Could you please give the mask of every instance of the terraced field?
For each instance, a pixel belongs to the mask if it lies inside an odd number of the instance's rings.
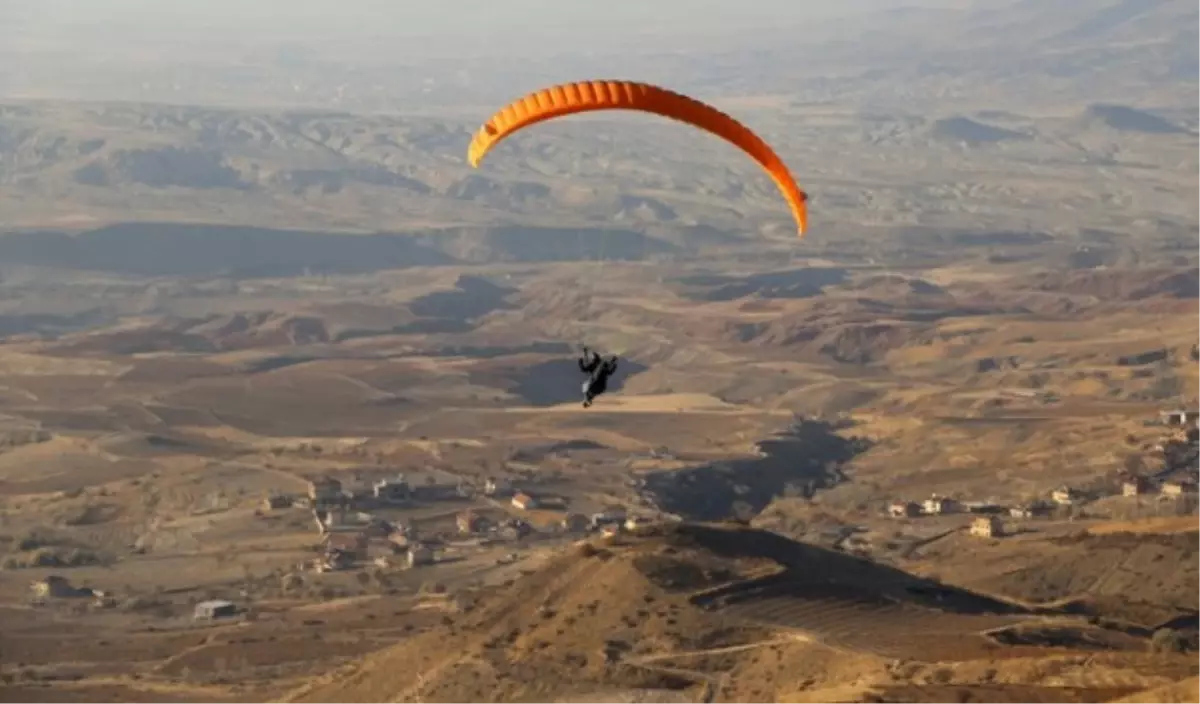
[[[967,660],[980,657],[995,657],[1002,651],[1009,657],[1022,656],[1024,648],[1002,648],[983,634],[987,631],[1002,628],[1036,618],[1028,614],[967,613],[924,608],[850,587],[831,585],[812,585],[778,582],[747,593],[725,597],[718,610],[732,618],[775,628],[800,631],[813,640],[830,647],[875,654],[880,656],[937,661]]]

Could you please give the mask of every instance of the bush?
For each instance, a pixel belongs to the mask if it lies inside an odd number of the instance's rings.
[[[1159,653],[1183,653],[1188,650],[1189,640],[1186,635],[1176,630],[1168,628],[1161,628],[1154,632],[1150,640],[1150,648],[1152,652]]]
[[[47,548],[43,547],[32,551],[13,554],[6,557],[3,563],[4,569],[15,569],[45,567],[75,567],[98,564],[102,562],[100,556],[93,551],[81,548]]]
[[[20,551],[32,551],[40,548],[53,546],[57,542],[54,537],[42,530],[36,528],[30,530],[16,540],[16,549]]]

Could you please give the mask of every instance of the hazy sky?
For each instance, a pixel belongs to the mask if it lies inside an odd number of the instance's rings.
[[[894,27],[887,17],[899,6],[962,6],[968,0],[0,0],[0,96],[165,100],[283,99],[291,84],[298,86],[293,100],[326,101],[345,84],[349,101],[364,109],[401,98],[439,102],[450,98],[450,86],[461,95],[493,90],[504,94],[546,81],[635,73],[644,80],[672,80],[681,90],[691,87],[680,73],[681,61],[688,76],[720,76],[733,71],[723,56],[784,50],[789,60],[782,64],[757,62],[751,73],[802,65],[824,58],[820,44],[844,38],[847,47],[863,37],[862,23]],[[977,0],[993,4],[1015,0]],[[439,95],[427,94],[435,82]]]
[[[522,75],[522,85],[586,74],[615,74],[634,70],[648,80],[657,77],[651,65],[628,63],[632,57],[669,53],[714,54],[764,46],[809,46],[814,37],[829,38],[830,31],[818,28],[827,18],[865,13],[900,4],[939,2],[935,0],[0,0],[0,64],[0,95],[72,95],[129,94],[129,83],[158,85],[165,81],[182,84],[180,99],[189,99],[199,70],[235,66],[276,76],[304,80],[315,75],[301,66],[310,61],[354,71],[359,83],[384,80],[365,71],[369,66],[392,70],[410,67],[441,82],[470,80],[500,90],[509,90],[495,81]],[[400,72],[386,81],[393,93],[411,90]],[[664,64],[661,71],[673,76],[676,68]],[[162,98],[151,90],[147,99]]]
[[[441,104],[454,96],[492,91],[503,94],[540,84],[586,76],[636,76],[649,81],[669,80],[680,90],[793,91],[804,81],[839,80],[871,70],[911,78],[958,71],[969,64],[986,74],[1070,81],[1106,99],[1112,70],[1187,74],[1195,60],[1196,0],[0,0],[0,96],[160,100],[280,98],[294,88],[296,99],[326,101],[343,86],[362,109],[415,97]]]
[[[285,38],[318,46],[348,38],[408,39],[407,44],[393,47],[399,56],[416,47],[410,40],[420,38],[420,44],[465,51],[526,45],[553,44],[585,52],[610,50],[630,39],[649,35],[685,39],[750,31],[793,32],[798,42],[803,42],[821,19],[910,5],[949,6],[966,4],[961,0],[33,0],[0,0],[0,24],[19,28],[20,36],[33,46],[47,40],[82,37],[110,42],[157,42],[173,36],[213,41],[277,41]]]
[[[29,28],[40,29],[99,24],[164,28],[187,23],[206,27],[332,31],[337,32],[368,29],[406,34],[415,31],[451,34],[462,27],[489,27],[500,31],[536,27],[626,27],[633,23],[669,24],[674,27],[719,27],[730,22],[741,24],[795,23],[810,18],[907,5],[964,4],[919,0],[629,0],[122,0],[0,0],[0,13],[23,20]]]

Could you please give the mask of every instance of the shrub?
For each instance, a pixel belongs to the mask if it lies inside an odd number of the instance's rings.
[[[1161,653],[1182,653],[1187,651],[1189,643],[1185,634],[1173,629],[1167,628],[1162,628],[1155,631],[1150,640],[1150,648],[1152,652]]]

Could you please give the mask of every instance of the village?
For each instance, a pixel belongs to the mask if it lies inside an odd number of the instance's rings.
[[[293,535],[300,514],[309,516],[315,556],[287,573],[296,576],[307,571],[318,584],[325,579],[331,588],[345,580],[333,579],[339,574],[361,578],[371,574],[403,574],[444,565],[450,570],[422,577],[414,572],[412,583],[462,583],[464,574],[475,574],[517,563],[540,547],[549,548],[594,534],[609,538],[625,532],[637,532],[665,517],[647,510],[632,512],[617,504],[607,504],[590,513],[569,511],[569,498],[532,493],[515,488],[509,479],[490,477],[480,487],[464,481],[445,481],[450,475],[429,470],[408,476],[400,472],[370,481],[322,475],[309,480],[305,493],[272,492],[253,510],[253,516]],[[68,602],[103,610],[117,608],[116,598],[107,591],[73,584],[61,575],[50,574],[30,584],[32,605]],[[192,620],[209,621],[247,614],[248,605],[225,598],[192,599]]]
[[[410,482],[402,473],[359,488],[346,488],[340,480],[326,475],[310,481],[307,494],[298,496],[275,493],[265,498],[258,514],[266,519],[281,511],[308,510],[321,541],[321,555],[310,565],[316,573],[354,569],[368,562],[384,569],[399,564],[407,569],[436,564],[466,550],[506,544],[516,545],[564,537],[579,537],[596,531],[607,534],[636,529],[656,518],[648,514],[631,515],[623,506],[611,505],[591,514],[567,511],[569,500],[555,496],[535,496],[514,487],[508,479],[489,477],[481,488],[465,483]],[[503,559],[516,560],[515,553]]]
[[[430,468],[404,473],[373,468],[368,477],[355,471],[312,476],[303,493],[269,492],[253,510],[253,519],[268,531],[300,537],[306,526],[315,539],[305,543],[313,555],[288,574],[310,573],[317,582],[338,583],[337,574],[365,578],[370,573],[409,574],[417,581],[465,583],[465,577],[518,564],[527,556],[593,535],[612,538],[678,517],[657,510],[641,496],[632,497],[627,507],[609,498],[560,496],[531,479],[537,490],[494,475],[478,483]],[[1200,448],[1200,412],[1166,412],[1152,425],[1166,429],[1161,441],[1143,443],[1121,471],[1104,476],[1087,486],[1059,486],[1042,497],[1014,505],[935,494],[922,501],[895,500],[886,505],[883,518],[904,522],[915,547],[957,532],[988,539],[1024,534],[1085,519],[1195,514],[1197,507],[1197,461]],[[62,599],[113,608],[114,596],[106,590],[74,586],[62,576],[49,575],[31,584],[34,605]],[[887,541],[882,533],[861,527],[841,531],[831,543],[833,548],[870,557]],[[246,613],[246,606],[223,597],[192,600],[192,619],[205,622]]]
[[[899,519],[966,514],[976,515],[966,528],[971,536],[992,538],[1023,531],[1028,520],[1057,517],[1070,521],[1087,517],[1089,512],[1110,515],[1120,513],[1129,518],[1162,514],[1185,515],[1196,513],[1200,451],[1200,411],[1171,410],[1162,412],[1157,420],[1147,422],[1148,426],[1165,428],[1167,435],[1161,442],[1144,444],[1141,448],[1160,468],[1152,473],[1141,455],[1131,455],[1124,468],[1114,475],[1101,477],[1087,487],[1058,486],[1048,496],[1017,505],[1004,505],[989,501],[969,500],[933,495],[921,502],[896,500],[888,504],[886,512],[890,518]]]

